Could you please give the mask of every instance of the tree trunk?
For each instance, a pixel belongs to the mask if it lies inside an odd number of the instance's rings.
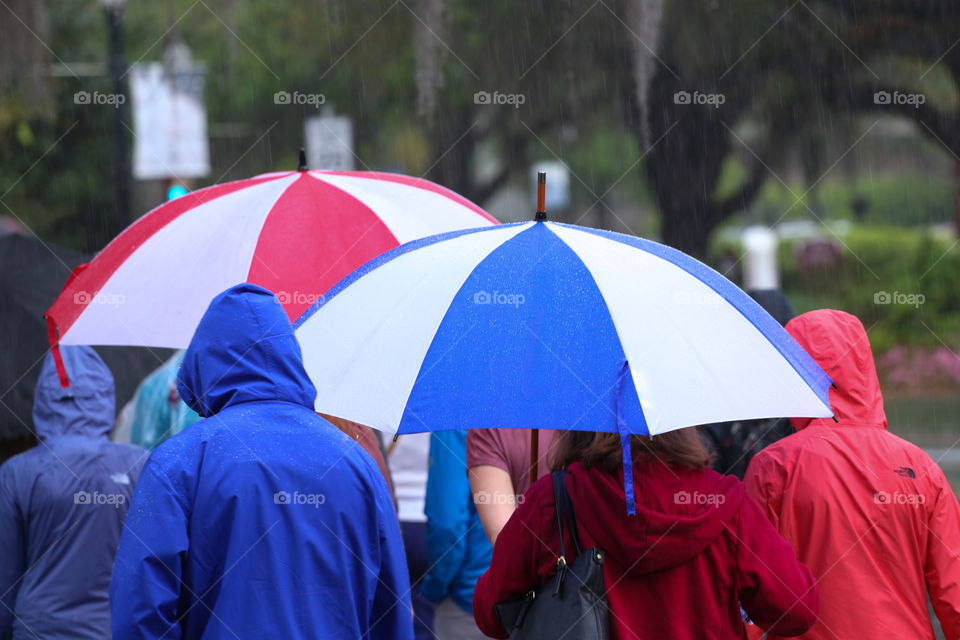
[[[646,149],[645,169],[657,202],[661,223],[662,242],[700,259],[706,258],[709,236],[723,217],[713,198],[723,161],[730,148],[729,132],[719,117],[722,110],[707,106],[674,103],[674,93],[678,88],[676,80],[668,74],[658,73],[651,84],[650,97],[650,125],[652,146]]]
[[[49,15],[46,0],[13,0],[0,9],[0,65],[0,92],[7,93],[19,90],[26,102],[30,105],[32,113],[51,116],[54,112],[49,81],[50,49],[45,43],[50,39]]]
[[[429,130],[434,149],[434,163],[427,173],[427,178],[473,200],[473,160],[475,141],[473,130],[475,126],[472,110],[466,107],[457,107],[438,114]]]

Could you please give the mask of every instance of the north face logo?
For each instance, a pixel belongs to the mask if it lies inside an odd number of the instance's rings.
[[[916,474],[912,468],[903,466],[894,470],[897,474],[903,477],[908,477],[914,479],[916,478]]]

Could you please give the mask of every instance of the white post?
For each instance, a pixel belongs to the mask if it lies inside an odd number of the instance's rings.
[[[762,226],[751,226],[744,230],[743,235],[744,259],[743,286],[744,290],[762,290],[779,289],[780,285],[779,272],[777,257],[778,238],[772,229]]]

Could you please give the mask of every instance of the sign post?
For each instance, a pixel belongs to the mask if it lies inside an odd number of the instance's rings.
[[[348,116],[338,116],[326,114],[306,119],[304,123],[304,133],[307,162],[309,169],[350,171],[354,169],[354,160],[352,122]]]
[[[205,69],[190,62],[189,51],[181,42],[167,49],[164,63],[137,64],[131,72],[130,79],[135,136],[133,176],[141,180],[161,179],[184,180],[204,177],[210,173],[209,148],[204,93]]]

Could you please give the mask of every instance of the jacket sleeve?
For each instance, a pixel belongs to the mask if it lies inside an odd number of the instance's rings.
[[[19,586],[25,570],[26,548],[24,534],[25,523],[14,493],[15,475],[14,465],[9,463],[0,467],[0,549],[4,549],[0,555],[0,640],[7,640],[12,637],[12,627],[15,616],[14,612]]]
[[[756,625],[769,632],[784,636],[800,635],[813,626],[819,612],[819,588],[809,568],[798,560],[792,547],[773,527],[762,512],[759,506],[749,499],[744,499],[737,522],[737,566],[741,605]]]
[[[113,637],[126,639],[161,638],[175,640],[181,637],[181,628],[178,619],[178,601],[181,595],[183,562],[188,549],[188,510],[184,503],[184,497],[178,493],[165,472],[150,460],[140,475],[118,548],[110,589],[110,597]]]
[[[466,438],[464,433],[456,431],[444,431],[431,434],[430,455],[431,464],[426,488],[425,509],[427,518],[426,535],[426,545],[430,567],[421,584],[421,593],[432,602],[439,603],[449,595],[451,585],[462,565],[467,551],[465,537],[469,523],[468,501],[471,500],[470,487],[466,469]]]
[[[479,629],[489,637],[505,639],[509,637],[507,631],[496,616],[495,605],[524,595],[537,584],[538,576],[537,556],[541,524],[539,515],[548,501],[552,505],[552,483],[540,481],[534,484],[525,494],[523,503],[519,505],[496,539],[490,568],[478,580],[474,593],[473,607],[475,620]]]
[[[744,477],[744,484],[748,495],[761,509],[768,519],[778,531],[783,487],[781,479],[782,474],[778,462],[770,456],[768,452],[762,451],[751,459]]]
[[[938,467],[934,472],[938,475],[940,490],[927,523],[928,530],[927,553],[925,564],[925,576],[930,598],[947,640],[960,640],[960,504]]]
[[[385,482],[372,460],[368,458],[370,483],[373,489],[378,512],[380,551],[380,570],[372,606],[369,634],[363,637],[371,640],[413,640],[413,614],[411,606],[409,575],[398,518]]]

